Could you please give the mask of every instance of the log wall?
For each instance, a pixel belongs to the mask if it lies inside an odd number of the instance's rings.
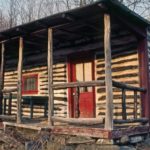
[[[113,80],[114,80],[125,83],[135,86],[139,86],[138,65],[138,55],[135,47],[134,49],[130,50],[131,53],[126,55],[127,50],[119,54],[113,53],[112,58],[112,70]],[[48,93],[47,88],[48,84],[47,75],[47,66],[43,66],[41,67],[36,67],[32,69],[23,70],[23,75],[36,74],[37,72],[38,76],[38,94],[35,95],[42,96],[47,96]],[[67,102],[67,90],[61,89],[63,90],[55,90],[54,93],[54,103],[55,105],[54,112],[56,116],[60,116],[64,117],[67,116],[68,105]],[[67,82],[67,63],[66,58],[62,58],[56,61],[58,62],[53,65],[54,72],[53,76],[54,78],[54,83],[62,83]],[[103,87],[96,87],[96,116],[105,116],[105,88]],[[103,55],[98,52],[96,52],[95,57],[95,76],[97,80],[104,80],[105,75],[104,72],[104,60]],[[114,114],[116,119],[121,119],[122,106],[121,97],[121,90],[116,88],[113,88],[114,110]],[[5,72],[4,85],[5,88],[13,88],[17,86],[17,72],[15,71],[8,71],[10,72]],[[128,91],[126,92],[127,96],[127,113],[129,118],[133,118],[133,102],[134,100],[133,95],[133,91]],[[42,116],[44,112],[44,107],[42,106],[35,106],[34,113],[35,116]],[[30,109],[27,105],[24,109],[23,107],[23,114],[25,115],[29,115]],[[12,108],[14,114],[16,111],[16,99],[13,99],[13,103]],[[139,102],[138,109],[138,113],[140,116],[140,100],[139,98],[138,101]],[[13,95],[16,95],[16,92],[13,92]],[[138,93],[139,97],[140,98],[140,96]]]
[[[112,76],[113,80],[131,85],[139,87],[139,79],[138,56],[136,47],[133,48],[124,50],[122,53],[117,54],[117,48],[115,53],[112,53]],[[103,87],[97,87],[96,90],[96,112],[97,112],[96,116],[105,116],[105,99],[106,97],[105,92],[105,88]],[[113,93],[114,113],[114,118],[117,119],[122,119],[121,114],[122,116],[122,93],[120,89],[114,87],[113,89]],[[96,79],[99,80],[104,80],[105,76],[104,71],[104,59],[102,55],[98,53],[97,52],[95,61],[96,65]],[[134,92],[132,91],[126,91],[127,113],[128,117],[126,118],[133,118],[134,110]],[[141,112],[140,97],[140,93],[138,93],[138,114],[139,116]],[[127,52],[131,51],[130,52],[130,53]]]
[[[139,69],[137,49],[137,41],[135,37],[128,32],[124,31],[121,31],[116,34],[116,31],[112,33],[112,44],[111,42],[112,48],[112,75],[114,80],[135,86],[139,86]],[[105,73],[104,66],[104,56],[103,41],[98,40],[101,42],[96,42],[83,45],[79,47],[68,48],[56,51],[54,51],[53,79],[53,83],[63,83],[68,82],[68,76],[67,78],[68,73],[67,66],[67,56],[72,53],[76,52],[85,51],[92,51],[95,55],[95,80],[104,80],[105,76],[104,71]],[[42,54],[40,52],[35,54],[29,55],[28,53],[28,57],[24,56],[23,75],[32,74],[38,74],[38,96],[47,96],[48,92],[47,65],[46,67],[47,61],[47,54],[45,50]],[[61,89],[63,90],[54,90],[54,115],[64,117],[70,116],[68,114],[68,95],[67,90]],[[17,74],[16,70],[12,71],[9,71],[11,67],[14,68],[15,60],[17,63],[17,59],[9,59],[6,63],[7,70],[6,70],[5,74],[4,87],[7,88],[7,87],[12,88],[17,86]],[[100,116],[103,117],[105,116],[105,87],[96,87],[95,93],[96,101],[96,117]],[[122,111],[122,104],[121,100],[122,96],[121,90],[113,87],[114,119],[122,119],[121,115]],[[134,102],[133,91],[127,91],[127,112],[128,118],[133,118]],[[34,116],[41,116],[44,112],[44,108],[39,106],[34,106]],[[138,92],[138,116],[140,116],[141,112],[140,98],[140,94]],[[23,110],[23,115],[29,115],[30,108],[27,105]],[[16,111],[16,99],[13,100],[13,113],[17,112]],[[13,93],[14,95],[17,93]]]
[[[48,73],[47,70],[47,66],[44,65],[39,67],[33,67],[32,69],[32,64],[30,69],[23,69],[23,76],[26,75],[38,74],[38,94],[33,94],[32,95],[41,96],[48,96],[48,81],[47,77]],[[55,103],[54,114],[57,116],[61,116],[65,117],[67,113],[67,107],[68,109],[67,102],[67,91],[63,89],[64,90],[55,90],[54,93],[54,105]],[[53,82],[56,83],[60,83],[67,82],[66,72],[66,58],[62,57],[61,59],[60,57],[57,59],[55,59],[55,62],[53,66],[54,73],[53,74]],[[17,87],[17,71],[7,71],[9,72],[5,72],[4,81],[4,88],[13,88]],[[43,116],[44,112],[44,106],[34,106],[34,116]],[[15,114],[16,112],[16,102],[17,102],[16,98],[13,98],[12,102],[12,114]],[[23,115],[28,115],[29,117],[30,110],[29,106],[25,105],[23,107]],[[13,97],[15,97],[17,93],[15,92],[13,92]],[[26,95],[30,95],[32,94],[26,94]],[[8,111],[8,108],[5,110]],[[8,101],[7,104],[8,106]]]

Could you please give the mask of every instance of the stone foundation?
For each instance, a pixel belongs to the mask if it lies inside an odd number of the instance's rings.
[[[70,135],[54,134],[50,132],[52,131],[48,129],[42,130],[39,134],[39,131],[34,130],[15,127],[11,127],[10,131],[8,132],[7,129],[10,129],[10,127],[8,127],[6,129],[7,132],[5,132],[6,136],[8,135],[8,140],[9,141],[12,141],[10,139],[14,139],[18,143],[24,143],[25,150],[52,150],[142,150],[146,150],[150,149],[150,139],[145,135],[129,136],[131,137],[125,136],[122,137],[122,138],[114,140],[96,138],[79,136],[74,135]],[[12,135],[12,137],[8,134],[11,130]],[[17,147],[14,147],[14,150],[18,150]],[[10,142],[10,147],[12,146],[12,142]],[[148,147],[148,149],[144,149],[143,147]],[[6,145],[2,143],[2,147]],[[2,133],[4,136],[4,131]],[[1,149],[4,150],[6,149]]]

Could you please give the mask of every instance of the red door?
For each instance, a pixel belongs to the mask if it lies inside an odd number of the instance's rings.
[[[72,59],[70,62],[69,74],[70,82],[90,81],[94,80],[94,65],[93,60],[89,59],[83,59],[79,61],[79,60]],[[95,105],[94,92],[94,88],[92,87],[80,87],[79,102],[79,117],[82,118],[90,118],[95,117]],[[74,101],[75,89],[70,89],[69,92],[70,97],[69,104],[70,117],[75,117],[75,105]]]

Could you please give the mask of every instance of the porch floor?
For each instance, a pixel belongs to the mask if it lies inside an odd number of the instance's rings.
[[[23,119],[21,124],[17,124],[15,121],[7,121],[3,120],[3,121],[1,124],[1,130],[3,124],[3,128],[5,131],[5,128],[10,127],[23,128],[40,131],[43,130],[48,130],[51,132],[49,133],[66,135],[83,136],[96,138],[105,139],[110,139],[116,140],[114,139],[119,139],[124,136],[133,136],[144,135],[148,135],[150,131],[150,129],[149,125],[131,124],[130,125],[128,124],[120,126],[116,125],[114,126],[114,130],[110,131],[111,130],[105,130],[103,125],[99,126],[78,126],[65,124],[55,123],[52,127],[48,125],[47,118],[38,118],[31,119],[27,118],[23,118]]]

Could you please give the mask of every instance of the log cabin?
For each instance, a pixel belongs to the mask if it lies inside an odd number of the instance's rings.
[[[48,125],[53,128],[54,133],[87,135],[93,137],[113,139],[118,138],[125,134],[130,135],[144,134],[149,132],[150,110],[150,79],[149,75],[150,69],[150,31],[149,27],[150,23],[146,20],[120,3],[114,0],[100,0],[89,5],[53,15],[22,25],[0,32],[1,57],[0,62],[0,112],[1,116],[11,116],[15,115],[17,124],[23,124],[23,118],[29,117],[31,119],[43,117],[47,119]],[[128,123],[128,127],[122,129],[118,124],[124,125]],[[56,125],[59,121],[59,127]],[[63,123],[63,127],[60,126]]]

